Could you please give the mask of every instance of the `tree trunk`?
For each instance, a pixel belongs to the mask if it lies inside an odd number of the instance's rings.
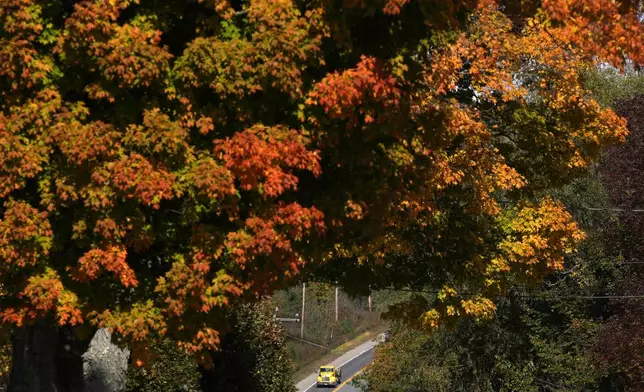
[[[84,392],[120,392],[125,391],[129,354],[129,349],[122,349],[112,343],[109,331],[105,329],[99,329],[94,336],[87,351],[82,355],[83,359],[83,370],[85,381],[85,387]]]
[[[15,329],[12,338],[13,353],[8,392],[124,392],[125,388],[129,354],[129,350],[121,349],[112,343],[110,333],[104,329],[99,329],[90,342],[78,340],[72,328],[59,328],[50,320],[42,320],[34,324]]]
[[[56,360],[56,352],[58,341],[58,329],[48,320],[43,320],[31,325],[15,329],[12,338],[12,344],[13,350],[11,371],[8,392],[57,392],[61,390],[57,387]]]

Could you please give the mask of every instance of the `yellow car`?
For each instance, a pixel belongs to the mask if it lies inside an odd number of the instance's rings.
[[[341,384],[341,369],[332,365],[325,365],[320,367],[316,373],[318,373],[317,382],[317,387],[326,386],[337,386]]]

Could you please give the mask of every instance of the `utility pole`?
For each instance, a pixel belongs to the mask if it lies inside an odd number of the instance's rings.
[[[305,301],[306,289],[306,285],[307,284],[303,283],[302,294],[302,309],[300,318],[301,326],[301,337],[299,338],[303,339],[304,337],[304,323]]]
[[[335,320],[337,323],[338,319],[338,286],[336,286],[335,289]]]

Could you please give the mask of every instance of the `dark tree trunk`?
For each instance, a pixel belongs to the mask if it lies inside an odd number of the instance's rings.
[[[13,351],[11,372],[8,392],[61,392],[57,386],[56,361],[56,354],[58,342],[58,330],[49,320],[43,320],[31,325],[18,328],[13,332],[12,343]]]
[[[12,364],[8,392],[124,392],[130,351],[121,349],[111,343],[109,331],[100,328],[90,341],[80,341],[72,328],[58,328],[50,320],[44,320],[31,325],[18,328],[14,331],[12,341],[13,351]]]
[[[68,327],[64,327],[59,329],[59,337],[57,355],[57,371],[59,391],[72,392],[84,392],[83,363],[82,355],[87,350],[89,342],[86,339],[82,340],[78,338],[76,328]]]

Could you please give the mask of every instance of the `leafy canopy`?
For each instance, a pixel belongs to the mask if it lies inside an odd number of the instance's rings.
[[[93,324],[110,327],[131,344],[137,357],[138,343],[167,334],[189,352],[202,353],[217,346],[230,304],[269,292],[294,280],[305,265],[341,266],[342,280],[356,286],[393,281],[444,287],[436,308],[425,313],[424,323],[431,326],[446,316],[492,314],[490,298],[513,273],[532,280],[561,267],[564,254],[572,251],[583,235],[559,202],[539,195],[541,190],[574,178],[596,157],[603,145],[622,141],[626,133],[623,120],[591,99],[580,83],[580,72],[599,59],[621,66],[626,58],[640,64],[644,58],[638,1],[581,0],[515,1],[441,1],[373,0],[339,2],[284,0],[147,0],[71,1],[9,0],[0,4],[0,259],[0,318],[4,324],[20,325],[53,314],[60,325]],[[397,260],[416,255],[382,275],[383,260]],[[413,246],[420,239],[433,251],[423,258]],[[481,294],[464,299],[456,289],[464,285]]]
[[[619,308],[613,301],[578,297],[611,295],[622,278],[633,275],[618,262],[621,251],[614,240],[619,224],[615,211],[589,211],[583,207],[612,205],[595,169],[588,175],[554,192],[567,207],[575,211],[576,220],[588,235],[576,254],[566,257],[564,270],[549,275],[539,287],[527,290],[519,285],[512,286],[506,295],[495,299],[495,318],[483,322],[462,318],[450,328],[440,327],[428,334],[394,322],[392,340],[378,347],[374,362],[363,375],[367,391],[423,391],[429,388],[440,391],[540,391],[553,389],[575,391],[617,391],[622,370],[629,376],[637,373],[637,367],[615,369],[614,358],[624,359],[638,355],[624,355],[626,351],[637,352],[632,344],[596,345],[601,337],[611,337],[610,344],[620,340],[619,333],[633,326],[611,316]],[[399,302],[407,292],[385,292],[381,294]],[[628,336],[637,336],[631,328]]]

